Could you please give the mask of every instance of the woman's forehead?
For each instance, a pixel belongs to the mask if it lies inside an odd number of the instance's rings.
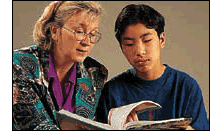
[[[87,14],[83,13],[78,13],[76,14],[71,16],[66,22],[67,25],[72,26],[70,25],[74,26],[72,25],[77,26],[87,26],[85,27],[89,26],[93,26],[98,27],[99,22],[99,18],[100,17],[89,14],[85,13]]]

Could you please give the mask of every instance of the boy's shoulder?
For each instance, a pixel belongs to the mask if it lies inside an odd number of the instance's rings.
[[[196,79],[190,74],[182,70],[177,69],[169,66],[167,64],[167,67],[169,71],[170,75],[172,75],[174,77],[178,78],[180,80],[185,80],[196,81]]]

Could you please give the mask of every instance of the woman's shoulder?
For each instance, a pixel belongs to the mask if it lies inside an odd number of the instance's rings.
[[[16,64],[20,65],[21,62],[27,63],[28,62],[32,62],[32,61],[36,63],[38,63],[38,58],[39,50],[38,52],[39,48],[38,45],[30,45],[32,46],[24,47],[19,49],[13,50],[13,63]]]
[[[95,69],[105,75],[106,79],[108,76],[108,70],[105,65],[100,62],[92,57],[88,56],[88,58],[87,56],[83,63],[86,69],[91,70],[95,70]]]
[[[96,67],[100,68],[101,66],[105,66],[103,64],[94,58],[89,56],[85,58],[84,62],[83,62],[85,67],[88,68],[92,67]]]
[[[129,68],[131,69],[128,69],[125,71],[119,73],[112,77],[107,83],[112,84],[117,84],[118,83],[119,84],[132,82],[134,79],[135,70],[133,68]]]
[[[34,53],[40,49],[38,45],[29,45],[31,46],[23,47],[22,47],[18,49],[13,50],[13,54],[15,55],[16,54],[30,54]]]
[[[40,69],[38,68],[39,64],[39,53],[40,51],[39,46],[35,45],[33,45],[31,46],[22,48],[14,50],[13,53],[13,68],[17,68],[17,67],[22,69],[29,78],[33,77],[32,74],[36,74],[35,75],[37,79],[39,77],[39,73]]]

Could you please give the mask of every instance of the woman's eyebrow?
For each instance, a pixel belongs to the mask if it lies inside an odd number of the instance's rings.
[[[81,27],[86,30],[88,26],[87,24],[81,23],[75,23],[74,26],[74,28],[78,28],[76,27],[80,28]],[[89,32],[95,31],[93,30],[97,30],[98,32],[99,27],[97,27],[99,26],[95,27]]]

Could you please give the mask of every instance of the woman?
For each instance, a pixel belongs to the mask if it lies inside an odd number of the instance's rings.
[[[108,72],[106,68],[95,60],[88,56],[88,55],[93,47],[100,39],[101,35],[98,31],[101,12],[101,7],[95,2],[88,1],[84,2],[80,1],[61,1],[57,2],[52,2],[45,10],[40,19],[36,22],[33,34],[35,42],[39,44],[13,51],[13,129],[59,129],[59,125],[56,123],[55,116],[55,112],[64,109],[93,120],[100,93],[105,81],[107,78]]]

